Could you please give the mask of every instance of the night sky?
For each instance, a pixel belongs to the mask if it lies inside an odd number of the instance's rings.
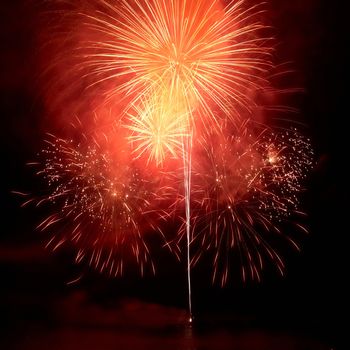
[[[209,262],[204,261],[193,270],[193,302],[198,324],[194,329],[198,334],[196,346],[187,339],[185,343],[172,327],[181,323],[185,316],[186,302],[185,266],[164,251],[154,252],[157,269],[157,275],[140,278],[134,271],[128,271],[123,278],[109,279],[81,266],[71,264],[73,254],[68,249],[52,254],[43,248],[43,234],[33,230],[44,213],[34,208],[20,208],[21,199],[10,191],[36,192],[40,184],[26,163],[35,159],[48,125],[43,98],[40,93],[38,33],[46,29],[39,26],[39,11],[46,5],[39,6],[39,1],[4,1],[0,6],[0,42],[1,184],[0,285],[1,349],[81,349],[95,349],[98,343],[105,349],[140,348],[199,349],[221,348],[217,339],[221,338],[222,344],[229,344],[233,335],[238,349],[277,349],[279,344],[284,344],[284,349],[340,349],[339,344],[346,341],[343,329],[347,315],[348,297],[344,286],[348,277],[346,248],[349,210],[347,164],[348,155],[347,138],[342,135],[348,116],[348,88],[344,78],[348,71],[349,58],[346,52],[349,32],[341,1],[309,0],[268,0],[269,19],[275,28],[278,45],[278,57],[280,61],[292,61],[297,82],[305,89],[295,101],[299,110],[298,120],[308,127],[304,129],[310,137],[315,151],[316,165],[306,184],[306,190],[302,195],[303,208],[309,215],[305,221],[310,234],[301,236],[302,252],[286,251],[286,276],[282,278],[272,269],[266,269],[262,283],[232,281],[223,289],[211,284]],[[67,283],[80,276],[84,272],[81,282],[71,285]]]

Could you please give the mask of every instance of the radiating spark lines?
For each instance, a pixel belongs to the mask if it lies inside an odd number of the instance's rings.
[[[49,136],[47,146],[40,154],[36,167],[46,186],[46,194],[26,201],[49,206],[53,211],[38,225],[38,229],[52,233],[48,245],[55,250],[68,243],[76,248],[76,262],[86,261],[92,266],[113,276],[122,274],[126,264],[135,263],[143,275],[146,268],[154,272],[154,266],[145,236],[149,232],[155,232],[166,238],[156,218],[166,219],[176,212],[177,224],[183,223],[178,232],[171,232],[165,246],[186,239],[186,250],[189,312],[192,313],[191,286],[191,268],[206,252],[213,257],[213,280],[224,286],[231,276],[231,265],[238,265],[243,280],[260,280],[266,261],[270,260],[282,274],[285,266],[274,237],[283,237],[298,249],[298,242],[281,230],[281,222],[289,220],[292,213],[299,211],[299,196],[306,176],[312,166],[313,153],[309,141],[292,128],[284,130],[261,124],[270,121],[260,119],[257,110],[282,112],[270,80],[276,66],[273,57],[273,40],[263,20],[264,4],[249,5],[247,0],[93,0],[81,3],[68,0],[69,10],[64,10],[56,35],[52,40],[61,50],[49,65],[55,80],[51,83],[58,89],[55,104],[65,125],[75,124],[75,111],[83,111],[74,134],[83,134],[73,139]],[[266,90],[274,94],[273,105],[265,106],[257,96]],[[109,110],[108,119],[98,116]]]

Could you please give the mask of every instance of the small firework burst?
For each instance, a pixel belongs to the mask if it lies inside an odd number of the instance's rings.
[[[301,136],[295,129],[283,132],[276,132],[266,129],[254,136],[246,129],[230,137],[225,136],[201,140],[196,154],[197,162],[193,164],[194,171],[193,178],[192,210],[193,214],[192,220],[193,242],[199,242],[198,252],[193,258],[194,264],[206,250],[214,250],[214,269],[213,280],[220,279],[223,286],[227,281],[229,274],[231,252],[237,253],[240,258],[241,272],[244,281],[249,277],[259,280],[264,258],[272,259],[279,271],[283,273],[284,263],[270,241],[272,232],[282,236],[278,226],[280,222],[298,209],[298,194],[302,189],[302,182],[312,165],[312,151],[309,141]],[[282,235],[297,248],[299,247],[290,236]],[[180,238],[183,232],[181,228]]]
[[[90,145],[79,144],[75,145],[73,141],[52,137],[47,142],[48,146],[41,152],[45,159],[41,169],[38,173],[46,181],[49,191],[45,197],[37,200],[38,205],[48,202],[56,211],[38,225],[39,230],[54,232],[48,244],[54,250],[66,242],[77,248],[76,261],[86,260],[98,270],[107,272],[111,275],[122,274],[125,260],[134,260],[140,268],[141,274],[148,265],[154,271],[148,248],[143,238],[143,234],[151,229],[157,229],[155,224],[151,218],[154,207],[156,201],[161,190],[159,178],[152,179],[142,174],[134,162],[126,164],[118,162],[116,156],[99,148],[98,144]]]
[[[185,109],[180,110],[173,105],[170,100],[164,101],[164,95],[161,102],[156,95],[152,95],[151,99],[144,101],[139,107],[135,106],[133,113],[129,112],[129,120],[125,127],[131,131],[129,139],[133,146],[133,153],[137,159],[146,154],[148,162],[154,160],[158,165],[162,165],[166,159],[170,157],[179,159],[183,151],[184,139],[189,137],[188,114]]]

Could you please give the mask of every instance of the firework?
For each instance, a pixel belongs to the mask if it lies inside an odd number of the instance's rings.
[[[262,20],[263,5],[248,6],[245,0],[97,0],[77,4],[69,0],[57,29],[50,43],[59,44],[53,51],[62,51],[49,64],[55,80],[48,96],[49,103],[64,109],[65,118],[60,115],[63,124],[71,124],[70,116],[76,114],[82,117],[76,131],[87,134],[80,143],[53,137],[48,142],[48,146],[41,154],[45,159],[39,172],[48,186],[49,194],[37,200],[38,205],[49,204],[57,210],[40,223],[39,229],[54,232],[48,245],[55,249],[68,242],[77,249],[76,262],[86,260],[99,271],[106,271],[111,275],[122,274],[125,262],[133,260],[143,273],[146,266],[155,269],[143,235],[149,231],[160,231],[155,217],[168,218],[180,208],[183,221],[179,237],[186,235],[189,312],[191,308],[190,246],[198,248],[191,261],[194,265],[207,250],[214,253],[213,281],[219,280],[223,286],[229,278],[229,267],[239,262],[243,280],[250,278],[260,280],[265,259],[271,259],[282,274],[284,263],[274,244],[275,237],[284,237],[298,249],[298,245],[290,236],[281,234],[281,223],[298,210],[298,197],[304,177],[312,163],[312,152],[309,142],[293,129],[274,132],[268,128],[257,127],[268,108],[280,112],[278,92],[270,83],[275,66],[272,60],[272,41]],[[88,123],[91,111],[111,109],[107,117]],[[164,186],[164,177],[172,178],[174,184]],[[263,107],[257,102],[265,98],[269,101]],[[118,130],[111,133],[107,130],[116,126]],[[101,140],[105,140],[107,147],[101,147]],[[238,256],[239,261],[232,260],[232,256]],[[176,193],[176,186],[183,192]]]
[[[160,186],[160,178],[153,177],[152,181],[142,173],[134,162],[118,162],[118,156],[100,148],[97,142],[88,144],[82,143],[75,144],[72,140],[67,140],[51,136],[47,142],[48,146],[41,152],[45,160],[38,173],[45,181],[49,190],[47,195],[37,201],[37,205],[48,204],[57,210],[38,225],[38,229],[53,233],[47,245],[54,250],[65,243],[72,245],[77,249],[76,262],[87,261],[99,271],[105,271],[111,275],[122,274],[125,261],[132,261],[136,262],[142,274],[147,265],[154,271],[154,266],[150,256],[148,248],[143,238],[144,233],[150,230],[160,230],[151,218],[156,201],[159,209],[159,195],[165,189]]]
[[[303,137],[294,129],[282,132],[273,132],[269,129],[265,129],[255,136],[252,132],[253,127],[245,125],[235,136],[205,139],[199,141],[196,157],[197,161],[193,165],[194,170],[193,179],[192,209],[193,215],[192,221],[193,243],[197,242],[199,249],[192,262],[196,262],[205,251],[214,250],[214,267],[213,280],[219,279],[222,285],[226,284],[229,274],[229,269],[232,264],[232,253],[240,258],[241,273],[244,281],[250,277],[259,281],[265,258],[271,259],[282,274],[285,267],[282,258],[273,247],[274,235],[285,237],[293,246],[299,249],[297,243],[290,237],[281,233],[278,225],[293,213],[298,211],[298,194],[302,189],[302,181],[312,165],[312,151],[309,141]]]
[[[187,116],[186,109],[180,110],[174,107],[170,100],[162,101],[166,97],[162,96],[160,101],[158,97],[155,93],[150,100],[145,101],[139,106],[135,106],[133,113],[129,113],[129,120],[125,127],[131,131],[129,138],[133,146],[133,153],[137,159],[147,153],[148,162],[154,159],[158,165],[162,165],[168,157],[177,158],[181,158],[184,143],[184,139],[189,137],[189,127],[187,123]]]
[[[261,6],[246,7],[244,0],[232,1],[225,7],[220,0],[186,0],[170,1],[150,0],[132,1],[122,0],[118,2],[100,0],[96,2],[96,11],[81,10],[79,15],[83,17],[81,31],[85,28],[94,41],[81,40],[80,48],[82,60],[80,68],[89,79],[92,86],[109,82],[106,93],[109,98],[129,98],[128,108],[137,105],[139,101],[153,94],[160,96],[166,94],[172,98],[173,105],[185,106],[184,111],[189,117],[200,116],[206,126],[208,117],[218,124],[216,109],[224,113],[227,118],[237,117],[241,109],[250,110],[255,103],[248,92],[260,88],[264,81],[265,74],[271,65],[269,40],[263,33],[265,27],[260,21]]]

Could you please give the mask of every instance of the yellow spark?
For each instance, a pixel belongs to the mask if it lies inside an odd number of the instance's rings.
[[[148,154],[148,161],[155,160],[158,165],[162,164],[168,154],[177,159],[181,153],[184,138],[188,136],[188,114],[184,106],[182,108],[168,100],[168,96],[158,96],[154,93],[149,100],[143,100],[141,105],[134,107],[133,113],[129,112],[129,122],[126,126],[132,133],[128,140],[136,144],[132,151],[139,157],[146,153]]]

